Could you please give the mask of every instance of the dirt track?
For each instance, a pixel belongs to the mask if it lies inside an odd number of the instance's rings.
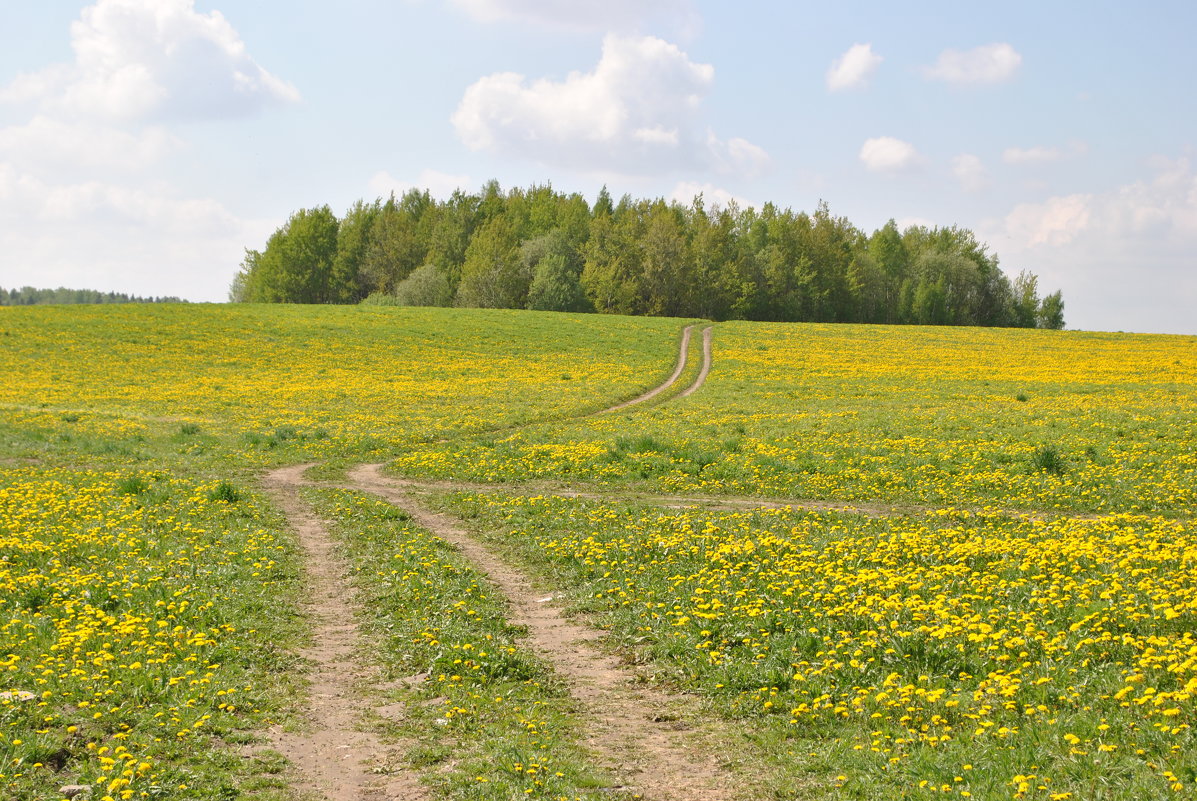
[[[678,358],[674,371],[662,384],[636,397],[602,410],[598,414],[623,410],[628,407],[648,401],[673,387],[685,369],[688,358],[689,345],[695,325],[689,325],[683,329]],[[704,360],[704,368],[695,384],[683,394],[688,394],[692,392],[705,381],[706,375],[709,371],[709,355]],[[709,340],[711,330],[709,326],[704,332],[704,352],[709,354]]]
[[[469,534],[453,518],[427,510],[417,496],[431,489],[467,489],[467,485],[406,482],[382,476],[379,465],[364,465],[352,470],[344,488],[373,493],[401,508],[432,533],[459,548],[511,603],[511,622],[528,628],[527,643],[566,683],[577,702],[586,745],[619,784],[609,790],[628,790],[645,799],[730,801],[743,795],[732,775],[719,767],[736,756],[715,754],[704,739],[716,725],[706,720],[700,732],[687,723],[701,717],[696,699],[649,688],[636,673],[598,646],[603,632],[566,619],[545,591]],[[308,464],[273,470],[264,480],[265,488],[297,533],[306,555],[314,645],[303,654],[313,664],[306,732],[271,732],[272,744],[296,766],[301,776],[297,789],[314,792],[329,801],[413,801],[429,797],[412,772],[392,769],[401,755],[357,727],[369,703],[362,691],[365,669],[353,656],[359,645],[354,618],[358,607],[348,586],[347,568],[335,553],[328,532],[298,495]],[[677,364],[669,380],[644,394],[603,411],[616,411],[650,400],[675,386],[685,369],[693,327],[683,329]],[[711,367],[711,326],[703,330],[703,364],[695,382],[680,395],[690,395],[704,383]]]
[[[685,721],[697,715],[695,699],[666,694],[639,683],[636,673],[596,646],[603,633],[565,618],[544,588],[537,588],[532,580],[469,534],[451,517],[429,511],[410,493],[381,474],[381,465],[363,465],[351,470],[349,487],[375,494],[405,510],[418,524],[456,547],[501,591],[512,607],[511,623],[528,627],[527,643],[567,684],[578,703],[586,744],[613,775],[620,777],[621,784],[650,799],[712,799],[735,799],[731,776],[718,767],[721,760],[698,743]]]
[[[423,801],[430,797],[413,773],[395,768],[401,757],[400,749],[387,747],[374,735],[357,729],[368,703],[360,688],[369,677],[355,654],[359,639],[354,621],[357,605],[347,581],[348,569],[335,552],[329,533],[296,492],[309,465],[299,465],[275,470],[266,476],[263,484],[277,507],[284,512],[304,551],[309,596],[306,611],[312,625],[312,645],[301,653],[311,664],[306,731],[293,732],[277,729],[270,732],[271,745],[288,759],[300,774],[297,789],[318,794],[328,801]]]

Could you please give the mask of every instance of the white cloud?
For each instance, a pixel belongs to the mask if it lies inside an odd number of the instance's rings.
[[[873,73],[883,60],[882,56],[874,54],[869,43],[859,44],[854,45],[833,62],[826,75],[828,89],[833,92],[864,87]]]
[[[1053,197],[1044,202],[1019,204],[1006,216],[1005,223],[1008,234],[1030,247],[1041,245],[1061,246],[1070,243],[1090,225],[1092,196],[1085,194],[1076,194],[1068,196]]]
[[[1022,56],[1008,43],[994,43],[964,51],[949,49],[943,51],[934,65],[923,69],[925,77],[959,85],[1000,83],[1013,77],[1021,64]]]
[[[952,159],[952,170],[954,176],[965,190],[971,192],[978,192],[988,187],[988,173],[982,161],[978,156],[971,154],[960,154]]]
[[[202,119],[235,117],[255,113],[269,104],[299,100],[296,88],[263,69],[249,55],[238,33],[217,10],[203,14],[194,10],[194,0],[100,0],[84,9],[71,28],[74,63],[53,65],[35,73],[21,75],[0,91],[0,100],[11,102],[38,102],[45,111],[118,120]]]
[[[763,174],[771,163],[771,158],[764,149],[742,138],[734,137],[724,142],[709,131],[707,141],[707,149],[711,164],[720,172],[739,176],[754,177]]]
[[[588,30],[611,31],[634,31],[648,22],[659,19],[676,20],[686,29],[696,26],[697,15],[690,0],[570,0],[566,2],[559,0],[450,0],[453,4],[476,20],[483,22],[513,21]]]
[[[677,128],[666,129],[661,126],[656,126],[651,128],[644,128],[638,129],[633,132],[633,138],[639,141],[650,144],[663,144],[672,146],[676,146],[679,140]]]
[[[83,122],[68,123],[38,114],[25,125],[0,128],[0,159],[22,164],[27,169],[36,167],[41,171],[74,175],[81,169],[118,172],[142,170],[155,164],[183,146],[180,140],[161,127],[151,127],[136,133],[131,133],[107,126]]]
[[[1058,287],[1063,290],[1069,327],[1197,334],[1197,320],[1191,311],[1197,307],[1197,271],[1193,271],[1193,253],[1197,252],[1197,175],[1187,159],[1156,159],[1152,177],[1101,192],[1050,197],[1042,202],[1017,204],[1003,219],[989,222],[980,237],[995,247],[1011,270],[1028,269],[1041,275],[1041,287],[1048,291]]]
[[[677,46],[656,37],[605,36],[601,56],[593,71],[571,73],[562,81],[543,79],[528,81],[523,75],[507,72],[485,76],[467,88],[451,120],[459,137],[470,149],[491,151],[585,171],[660,172],[676,169],[718,168],[759,172],[769,159],[760,147],[737,137],[724,142],[703,129],[701,106],[714,81],[714,67],[694,62]]]
[[[896,172],[912,168],[920,162],[920,157],[912,144],[892,137],[878,137],[865,140],[858,157],[869,170],[880,172]]]
[[[716,206],[723,208],[729,207],[733,202],[742,209],[752,205],[748,200],[727,190],[709,183],[702,183],[694,181],[684,181],[677,184],[670,194],[668,199],[687,206],[692,202],[695,197],[701,194],[708,210]]]
[[[904,231],[911,227],[921,227],[932,228],[937,226],[936,222],[928,218],[917,216],[906,216],[895,219],[895,224],[899,231]]]
[[[67,286],[158,295],[172,294],[199,300],[223,300],[247,242],[263,241],[271,226],[240,220],[214,199],[184,197],[164,186],[133,187],[96,181],[52,184],[6,163],[0,163],[0,249],[6,256],[0,263],[0,286]]]
[[[441,200],[448,199],[457,188],[468,192],[474,185],[468,175],[454,175],[430,169],[423,169],[413,182],[400,181],[385,171],[375,174],[368,183],[369,192],[376,197],[386,198],[393,194],[398,198],[411,189],[428,190],[431,195]]]
[[[1015,165],[1046,163],[1054,162],[1070,157],[1082,156],[1087,153],[1088,147],[1087,143],[1078,140],[1070,143],[1067,149],[1062,149],[1058,147],[1034,146],[1027,148],[1010,147],[1003,150],[1002,157],[1005,163]]]
[[[1038,146],[1027,148],[1018,148],[1014,147],[1003,149],[1002,158],[1004,162],[1011,165],[1050,162],[1059,160],[1063,155],[1058,148],[1051,148]]]

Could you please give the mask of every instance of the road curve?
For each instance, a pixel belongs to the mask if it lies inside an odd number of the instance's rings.
[[[678,380],[685,368],[690,341],[694,325],[689,325],[684,328],[680,345],[678,360],[673,372],[665,382],[643,394],[634,398],[603,410],[598,413],[614,412],[650,400],[668,389]]]
[[[699,389],[705,382],[710,372],[712,361],[712,348],[713,326],[708,326],[702,330],[703,340],[703,359],[700,371],[693,384],[678,395],[679,398],[683,397],[687,397]]]

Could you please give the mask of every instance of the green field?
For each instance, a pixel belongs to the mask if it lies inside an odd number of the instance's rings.
[[[397,720],[367,713],[360,724],[402,751],[399,769],[419,775],[433,798],[634,798],[638,785],[596,745],[570,676],[512,620],[514,606],[477,565],[393,505],[344,485],[353,464],[386,462],[386,474],[418,483],[419,502],[450,516],[584,625],[601,630],[599,649],[664,697],[674,697],[743,798],[1188,798],[1197,786],[1197,544],[1197,338],[1027,330],[745,323],[715,325],[713,371],[697,393],[597,413],[660,383],[673,369],[686,320],[503,311],[352,307],[154,306],[0,308],[0,687],[0,798],[60,799],[63,785],[90,784],[93,798],[294,799],[297,771],[268,745],[271,726],[303,733],[312,623],[306,609],[305,555],[288,521],[261,488],[265,470],[315,462],[302,496],[336,539],[362,603],[359,660],[381,678],[370,703],[406,709]],[[679,387],[694,380],[701,348],[695,340]]]

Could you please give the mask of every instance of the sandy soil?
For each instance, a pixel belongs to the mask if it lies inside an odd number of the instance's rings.
[[[431,797],[412,773],[396,767],[402,753],[401,746],[385,746],[377,737],[358,728],[369,702],[361,686],[372,677],[355,655],[360,643],[355,620],[357,602],[349,586],[347,567],[335,552],[329,533],[298,495],[304,471],[312,465],[298,465],[270,472],[263,481],[268,492],[293,527],[304,551],[309,595],[305,611],[312,623],[312,645],[301,654],[311,663],[308,709],[304,710],[305,728],[301,731],[271,730],[271,745],[290,760],[300,774],[295,789],[329,801],[422,801]]]

